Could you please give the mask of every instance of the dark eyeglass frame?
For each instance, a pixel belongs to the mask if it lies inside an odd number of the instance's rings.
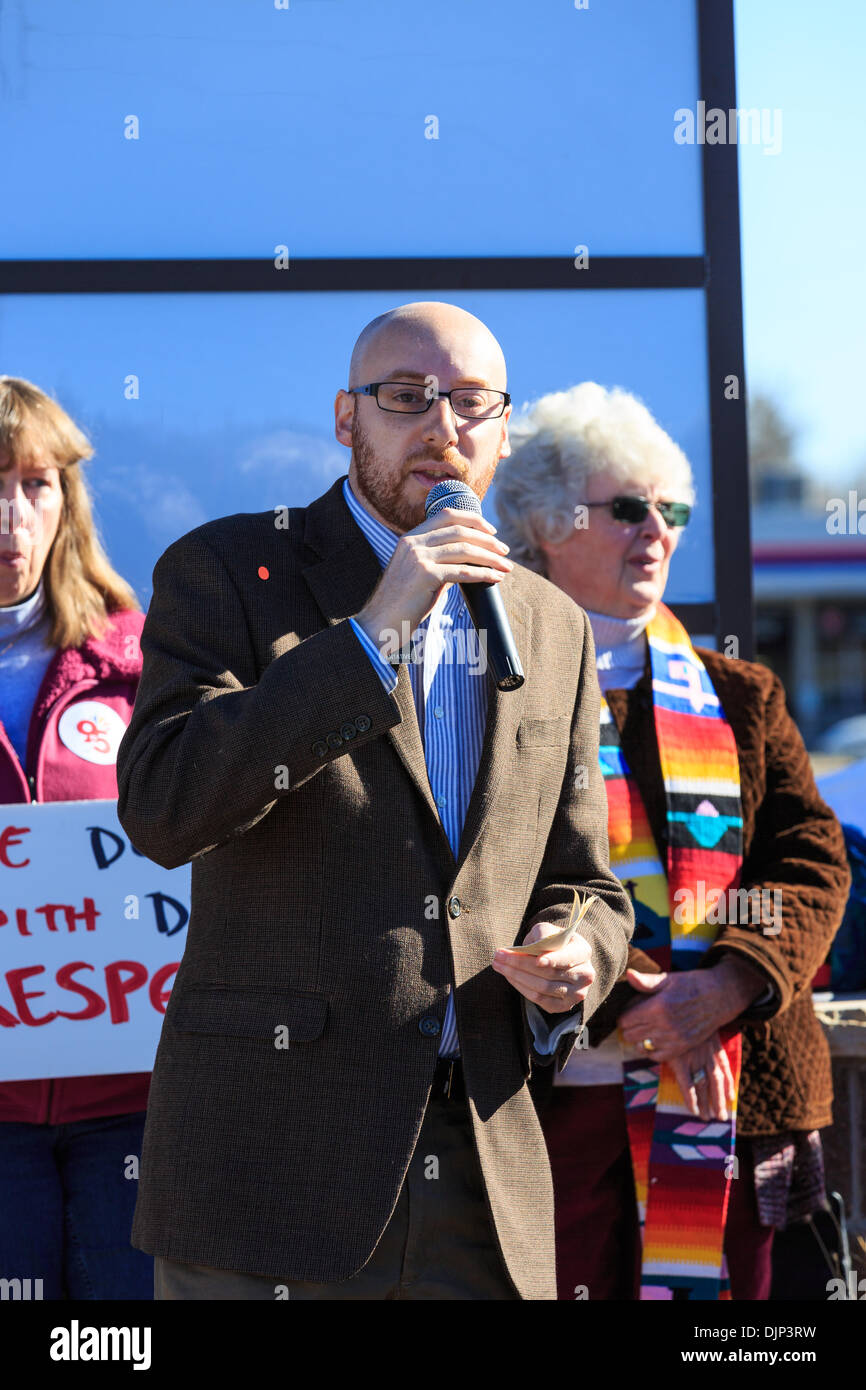
[[[453,390],[458,392],[473,389],[467,387],[455,388],[451,391],[437,391],[435,395],[430,396],[423,408],[414,410],[401,410],[388,407],[379,402],[378,391],[383,386],[406,386],[418,389],[420,382],[385,381],[370,383],[358,388],[348,388],[348,394],[361,394],[373,397],[376,401],[378,408],[388,413],[415,414],[426,413],[435,399],[447,398],[454,414],[462,419],[481,421],[501,418],[511,401],[510,393],[497,391],[493,388],[477,387],[478,390],[491,391],[502,397],[500,408],[495,414],[479,415],[468,415],[456,409],[452,400]]]
[[[669,529],[679,529],[688,524],[692,510],[691,505],[680,502],[650,502],[648,498],[631,495],[620,495],[603,502],[585,502],[578,505],[589,507],[608,507],[614,519],[625,524],[636,524],[646,519],[652,505],[658,510]]]

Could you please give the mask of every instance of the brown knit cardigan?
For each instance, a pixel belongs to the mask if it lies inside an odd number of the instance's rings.
[[[740,767],[744,854],[741,886],[781,890],[782,924],[778,935],[763,935],[761,922],[721,926],[716,941],[701,960],[702,967],[713,964],[723,952],[735,952],[762,970],[777,988],[774,1003],[742,1014],[743,1059],[737,1129],[742,1137],[774,1134],[784,1130],[818,1128],[832,1124],[832,1085],[828,1044],[814,1014],[810,983],[826,956],[846,906],[850,877],[841,826],[818,792],[802,737],[786,709],[784,689],[778,677],[763,665],[725,657],[709,649],[697,647],[736,739]],[[618,728],[624,756],[638,783],[663,861],[666,853],[666,813],[663,781],[652,716],[649,659],[643,677],[632,690],[608,690],[605,697]],[[625,982],[619,983],[588,1025],[591,1044],[609,1034],[626,1003],[639,996]],[[641,950],[630,946],[628,966],[649,971],[659,969]]]

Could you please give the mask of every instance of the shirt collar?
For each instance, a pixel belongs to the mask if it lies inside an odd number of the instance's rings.
[[[47,616],[47,608],[42,575],[33,593],[27,599],[0,609],[0,633],[11,636],[23,629],[33,627]]]
[[[350,485],[348,475],[343,481],[343,496],[355,520],[373,549],[382,567],[385,568],[392,558],[399,537],[370,513],[357,497]]]
[[[388,565],[393,555],[399,537],[370,513],[360,501],[352,489],[347,475],[343,482],[343,495],[353,517],[371,546],[383,569]],[[431,613],[447,613],[451,614],[462,613],[464,608],[463,598],[458,585],[452,584],[440,596]]]

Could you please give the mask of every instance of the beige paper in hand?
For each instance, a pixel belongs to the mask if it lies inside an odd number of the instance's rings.
[[[574,899],[568,924],[562,931],[547,936],[536,942],[510,948],[516,952],[537,956],[552,950],[565,946],[572,938],[591,904],[598,900],[596,895],[590,895],[581,902],[578,890],[572,888]]]

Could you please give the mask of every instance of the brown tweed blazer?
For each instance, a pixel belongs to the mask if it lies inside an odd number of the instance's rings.
[[[500,587],[528,679],[519,692],[499,693],[492,684],[481,762],[455,862],[432,799],[408,672],[400,667],[395,695],[387,694],[347,619],[363,606],[381,575],[379,563],[344,502],[341,479],[307,509],[291,509],[288,529],[273,512],[228,516],[195,529],[170,546],[154,567],[152,599],[142,633],[143,675],[117,762],[119,818],[136,849],[168,868],[192,860],[192,904],[185,951],[168,1004],[151,1084],[132,1243],[142,1250],[178,1260],[294,1280],[336,1281],[364,1266],[391,1216],[422,1122],[437,1057],[438,1036],[452,982],[473,1130],[495,1231],[514,1288],[525,1299],[555,1299],[553,1197],[546,1149],[527,1083],[536,1058],[521,997],[490,965],[496,947],[518,943],[537,919],[565,922],[574,884],[600,896],[584,922],[597,974],[583,1011],[589,1018],[624,967],[634,919],[629,899],[608,866],[606,801],[597,759],[599,702],[591,630],[582,610],[548,581],[517,565]],[[562,1067],[575,1038],[571,1034],[556,1051]]]
[[[814,1012],[810,982],[827,955],[845,909],[850,883],[843,833],[836,817],[819,795],[802,737],[788,711],[782,682],[767,667],[697,647],[734,734],[740,767],[744,854],[741,886],[781,890],[782,922],[779,934],[765,934],[759,923],[724,925],[701,964],[712,965],[725,951],[737,953],[762,970],[775,987],[775,1002],[743,1014],[743,1060],[737,1128],[740,1137],[772,1135],[786,1130],[819,1128],[832,1123],[832,1082],[828,1045]],[[664,857],[667,842],[664,788],[652,713],[649,669],[631,690],[609,690],[605,696],[620,733],[623,752],[639,786],[655,838]],[[638,996],[626,983],[618,984],[589,1026],[589,1041],[597,1042],[610,1031],[625,1004]],[[640,927],[629,950],[629,966],[654,972],[657,968],[640,949]],[[545,1104],[552,1078],[538,1073],[532,1083],[541,1105]]]

